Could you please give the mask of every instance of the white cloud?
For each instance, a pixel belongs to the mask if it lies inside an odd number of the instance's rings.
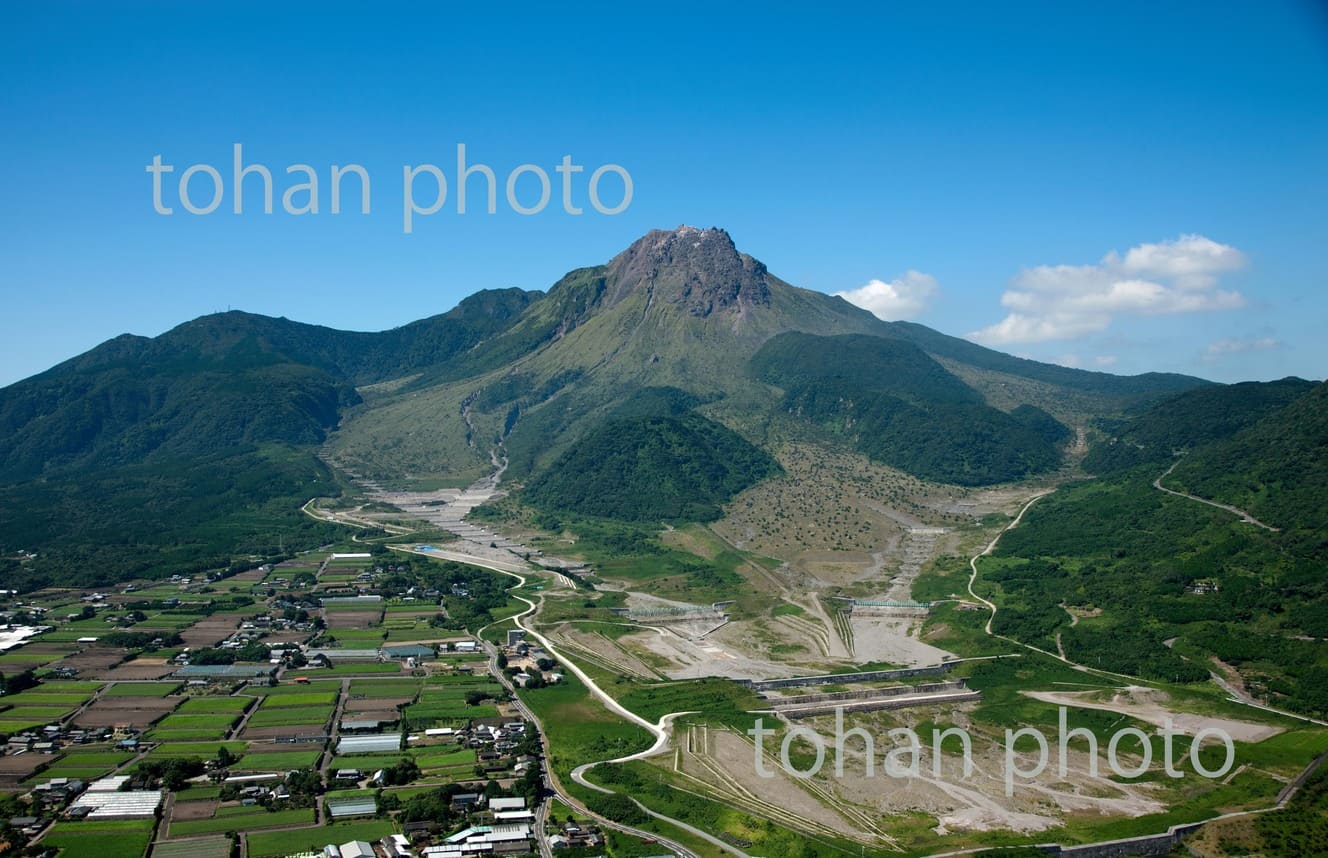
[[[1114,366],[1119,360],[1118,356],[1114,355],[1101,355],[1093,358],[1093,363],[1095,366],[1104,368]]]
[[[1013,278],[1000,303],[1010,311],[1004,320],[970,334],[970,338],[988,345],[1068,339],[1106,330],[1117,316],[1151,316],[1235,309],[1246,305],[1241,293],[1216,289],[1218,276],[1246,265],[1245,255],[1235,248],[1198,235],[1184,235],[1173,241],[1142,244],[1121,255],[1113,250],[1093,265],[1046,265],[1025,269]]]
[[[867,310],[883,320],[890,321],[915,318],[927,309],[931,299],[939,289],[939,284],[933,276],[914,270],[910,270],[901,276],[889,282],[875,279],[856,289],[833,293],[857,306]]]
[[[1265,337],[1257,339],[1247,339],[1225,338],[1219,339],[1209,344],[1204,354],[1204,360],[1214,362],[1228,356],[1277,349],[1283,345],[1281,341],[1271,337]]]

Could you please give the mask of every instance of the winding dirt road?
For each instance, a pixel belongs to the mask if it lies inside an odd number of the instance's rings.
[[[514,597],[526,604],[527,608],[511,618],[516,626],[537,642],[584,685],[611,712],[643,728],[655,738],[650,749],[623,757],[584,764],[573,770],[572,777],[576,783],[602,793],[613,792],[587,781],[584,774],[596,765],[633,761],[661,753],[667,749],[671,736],[671,722],[676,718],[693,712],[669,713],[653,724],[625,707],[605,691],[573,661],[557,649],[550,640],[523,621],[538,610],[539,603],[514,592]],[[595,818],[608,827],[648,840],[652,840],[672,850],[681,858],[700,858],[695,853],[681,844],[655,833],[617,823],[595,814],[563,790],[555,789],[562,801]],[[516,579],[518,588],[526,584],[527,576],[512,569],[509,564],[450,551],[397,548],[402,551],[435,557],[445,556],[449,559],[485,568]],[[720,849],[741,858],[753,857],[718,838],[679,820],[658,813],[632,799],[639,808],[652,817],[702,839]],[[550,770],[551,784],[557,785]],[[541,734],[547,736],[541,726]]]

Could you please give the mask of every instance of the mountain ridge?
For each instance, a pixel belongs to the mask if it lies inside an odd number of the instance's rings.
[[[107,486],[98,502],[117,504],[112,486],[133,484],[142,510],[170,509],[196,476],[199,484],[215,485],[220,461],[233,469],[231,485],[256,487],[249,507],[298,510],[313,483],[332,495],[341,488],[312,458],[314,453],[342,470],[399,483],[428,478],[462,484],[487,474],[495,447],[509,456],[508,478],[518,483],[543,473],[643,390],[665,390],[679,421],[691,412],[761,449],[769,427],[798,417],[783,407],[788,390],[748,373],[748,363],[762,346],[783,333],[825,338],[856,336],[902,344],[873,358],[878,373],[895,373],[922,356],[945,365],[929,369],[973,405],[960,419],[934,402],[941,388],[914,390],[914,401],[884,424],[919,439],[918,421],[930,419],[944,436],[946,422],[979,415],[1028,449],[1011,469],[968,468],[950,475],[979,482],[1047,467],[1065,416],[1017,409],[1039,406],[1017,390],[1026,380],[1044,399],[1073,394],[1083,413],[1115,413],[1126,405],[1208,382],[1176,375],[1114,376],[1024,361],[911,323],[887,323],[840,298],[793,286],[738,249],[727,231],[686,227],[648,232],[605,263],[571,270],[545,291],[514,289],[477,291],[446,312],[381,332],[347,331],[243,312],[201,316],[152,339],[125,334],[0,391],[0,508],[31,502],[23,516],[0,516],[0,547],[80,539],[71,502],[80,484]],[[716,429],[656,423],[640,438],[688,438],[682,446],[703,461],[733,439]],[[242,491],[208,514],[262,543]],[[113,514],[127,554],[154,541],[151,512],[142,520]],[[827,410],[804,430],[837,444],[838,417]],[[303,526],[295,513],[275,516],[262,534]],[[658,419],[647,407],[630,419]],[[97,539],[112,539],[116,529],[101,528]],[[932,468],[922,473],[946,480],[946,472]],[[1004,390],[1005,399],[992,408],[993,393]],[[726,478],[715,485],[738,486],[743,480]],[[723,491],[706,502],[723,503]]]

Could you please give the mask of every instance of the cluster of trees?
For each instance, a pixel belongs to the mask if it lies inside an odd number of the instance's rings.
[[[1167,681],[1205,681],[1210,655],[1236,666],[1277,704],[1307,712],[1328,713],[1328,650],[1314,638],[1328,635],[1328,580],[1321,572],[1328,560],[1328,546],[1295,533],[1270,533],[1241,523],[1229,513],[1157,492],[1151,485],[1158,472],[1149,464],[1088,483],[1065,487],[1033,508],[1020,526],[1004,535],[995,559],[982,567],[982,581],[998,586],[1000,607],[993,626],[998,632],[1054,651],[1057,635],[1070,659],[1095,667]],[[1082,620],[1072,625],[1068,609],[1081,609]]]
[[[117,629],[98,636],[99,643],[111,646],[124,647],[130,649],[147,649],[154,646],[153,641],[160,639],[163,646],[173,646],[180,645],[183,641],[178,632],[140,632]]]
[[[252,641],[237,649],[202,648],[190,653],[190,663],[201,665],[225,665],[240,662],[260,662],[267,661],[269,657],[269,646],[258,641]]]
[[[0,695],[14,694],[33,687],[39,684],[33,670],[29,668],[17,673],[6,674],[0,671]]]
[[[824,337],[789,332],[769,340],[753,357],[749,369],[756,378],[784,389],[783,410],[813,423],[831,435],[845,439],[870,458],[927,479],[966,485],[981,485],[1017,479],[1054,468],[1060,461],[1059,443],[1069,437],[1069,430],[1041,409],[1026,405],[1008,414],[986,405],[981,396],[916,346],[906,341],[859,335]]]
[[[1255,822],[1255,829],[1261,841],[1257,851],[1266,858],[1299,858],[1321,852],[1324,844],[1328,842],[1328,771],[1320,767],[1303,785],[1287,807],[1258,816]]]
[[[1185,458],[1173,473],[1174,482],[1195,494],[1232,504],[1251,511],[1255,516],[1288,530],[1302,531],[1302,538],[1317,539],[1328,526],[1328,414],[1328,383],[1321,383],[1294,402],[1227,440],[1203,449]]]
[[[444,611],[434,616],[430,625],[450,630],[470,629],[489,624],[494,620],[493,612],[506,607],[509,598],[506,592],[511,583],[509,579],[490,571],[449,561],[439,562],[412,557],[409,577],[427,587],[442,591],[442,606]],[[462,596],[453,591],[458,588],[467,594]]]
[[[1249,382],[1231,385],[1207,385],[1168,397],[1127,418],[1116,418],[1100,421],[1100,428],[1108,434],[1106,442],[1094,444],[1084,459],[1084,468],[1099,474],[1116,473],[1146,464],[1163,469],[1182,451],[1192,451],[1231,437],[1306,394],[1315,384],[1299,379],[1290,378],[1267,383]]]
[[[537,508],[636,522],[683,521],[708,521],[720,517],[723,505],[739,492],[780,471],[773,457],[726,427],[695,414],[609,420],[596,426],[526,485],[520,497]]]
[[[159,782],[163,788],[174,791],[183,789],[191,778],[203,774],[205,768],[203,760],[197,757],[179,757],[160,760],[144,760],[135,766],[132,777],[122,788],[126,789],[139,788],[147,784]]]
[[[413,758],[402,756],[395,765],[384,768],[381,781],[384,786],[406,785],[412,782],[420,776],[421,770]]]

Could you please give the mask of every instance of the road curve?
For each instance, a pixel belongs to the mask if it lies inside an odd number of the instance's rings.
[[[1160,482],[1170,474],[1180,462],[1178,460],[1152,482],[1156,489],[1174,496],[1180,497],[1211,506],[1232,513],[1245,522],[1272,532],[1280,532],[1280,528],[1265,523],[1259,520],[1246,511],[1231,505],[1225,504],[1168,488]]]
[[[968,584],[968,593],[975,599],[989,608],[991,614],[984,630],[989,636],[1004,637],[996,635],[992,632],[992,626],[997,610],[995,604],[977,594],[973,588],[978,574],[977,561],[993,552],[1004,534],[1019,524],[1027,511],[1041,498],[1053,493],[1056,489],[1050,489],[1034,495],[1024,504],[1014,519],[996,534],[980,553],[969,559],[971,572]]]
[[[574,662],[567,658],[544,636],[522,621],[538,609],[538,603],[513,592],[514,597],[526,604],[527,608],[510,618],[518,628],[537,641],[561,664],[576,676],[609,710],[648,731],[655,738],[651,748],[625,757],[582,764],[571,775],[578,784],[602,793],[612,792],[589,782],[584,777],[584,772],[597,765],[641,759],[663,752],[669,744],[671,720],[691,712],[668,713],[654,725],[623,706],[601,688]],[[445,550],[426,551],[393,546],[397,550],[474,565],[518,579],[517,587],[525,586],[527,579],[521,571],[515,571],[515,565]],[[561,793],[559,797],[611,828],[645,839],[652,840],[673,851],[681,858],[700,858],[684,846],[661,835],[615,822],[592,812],[581,802]],[[742,858],[753,857],[727,843],[682,821],[657,813],[633,798],[633,802],[648,815],[702,839],[722,850]],[[541,727],[541,734],[547,738]]]

